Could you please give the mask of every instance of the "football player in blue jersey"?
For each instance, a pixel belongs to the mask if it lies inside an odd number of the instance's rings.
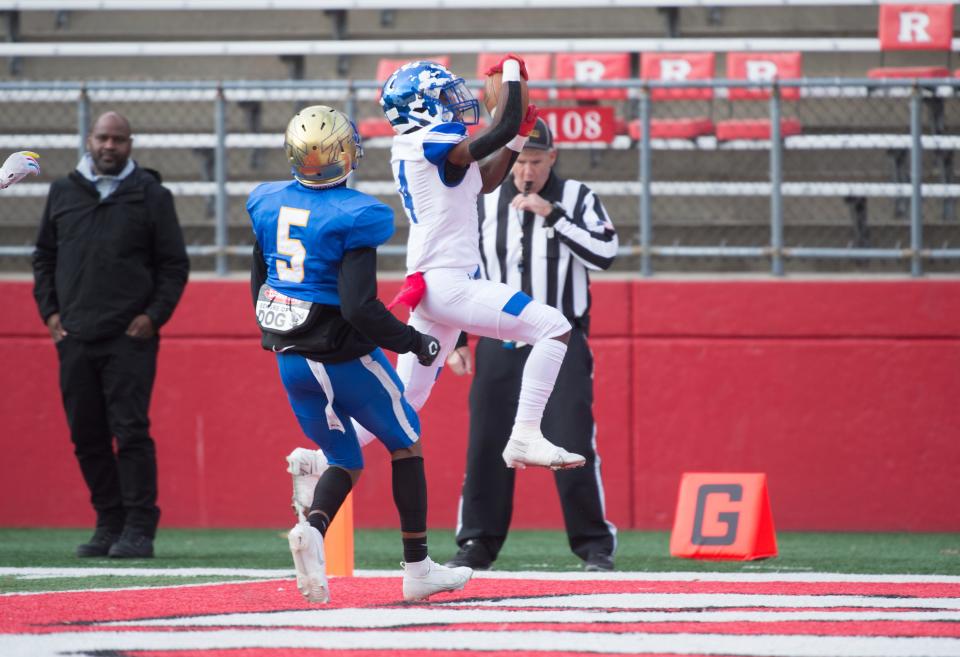
[[[438,592],[462,589],[473,573],[469,568],[445,568],[428,557],[426,535],[427,502],[419,419],[404,395],[402,383],[381,349],[413,354],[424,365],[432,364],[439,354],[439,341],[397,320],[377,298],[376,249],[394,233],[393,210],[373,197],[347,187],[346,181],[363,155],[359,136],[350,118],[333,108],[318,105],[303,109],[290,120],[285,137],[285,148],[294,179],[262,184],[251,193],[247,205],[256,240],[250,281],[264,348],[276,352],[280,375],[291,405],[304,433],[318,444],[328,465],[319,477],[305,521],[297,524],[289,535],[299,590],[311,602],[329,601],[323,549],[323,534],[362,472],[363,457],[351,419],[376,435],[391,454],[394,503],[399,511],[404,553],[403,598],[417,601]]]

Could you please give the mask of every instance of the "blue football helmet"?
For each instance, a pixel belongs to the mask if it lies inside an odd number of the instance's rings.
[[[436,123],[457,122],[472,125],[479,122],[479,104],[467,87],[463,78],[459,78],[443,66],[431,61],[414,61],[402,66],[390,76],[383,85],[380,104],[387,118],[398,134],[406,134],[416,129]]]

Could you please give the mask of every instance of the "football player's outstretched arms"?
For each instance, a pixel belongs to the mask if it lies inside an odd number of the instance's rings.
[[[498,187],[509,171],[526,141],[524,131],[528,134],[535,123],[537,111],[534,105],[525,110],[522,106],[520,78],[527,79],[525,67],[521,59],[514,55],[509,55],[488,73],[502,67],[502,83],[504,88],[500,93],[492,124],[474,136],[466,138],[450,151],[447,160],[449,166],[464,168],[475,162],[495,155],[481,165],[481,175],[483,182],[482,193],[489,193]],[[517,143],[518,135],[525,137]]]
[[[4,189],[18,182],[28,175],[39,175],[40,171],[40,167],[37,160],[40,156],[36,153],[29,151],[20,151],[12,154],[7,158],[0,170],[0,189]]]

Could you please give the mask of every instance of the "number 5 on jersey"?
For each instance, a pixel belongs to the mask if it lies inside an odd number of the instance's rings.
[[[309,217],[309,210],[282,206],[279,213],[278,219],[276,240],[278,253],[289,258],[289,263],[280,257],[276,259],[277,276],[282,281],[298,283],[304,279],[304,264],[306,252],[301,240],[290,237],[290,230],[292,226],[306,227]]]

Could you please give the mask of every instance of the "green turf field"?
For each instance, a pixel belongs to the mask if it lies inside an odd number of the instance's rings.
[[[810,533],[782,532],[778,534],[779,558],[749,562],[696,561],[669,557],[667,532],[620,531],[616,562],[619,571],[810,572],[938,574],[960,575],[960,534],[852,533]],[[73,556],[73,547],[89,538],[89,530],[57,529],[0,529],[0,567],[222,568],[289,569],[292,573],[292,563],[284,538],[284,530],[200,530],[162,529],[156,543],[156,558],[148,560],[82,559]],[[568,550],[564,533],[557,531],[513,531],[495,566],[497,570],[579,571],[581,563]],[[230,581],[231,577],[130,577],[102,576],[90,578],[26,578],[0,571],[0,592],[49,590]],[[399,572],[401,549],[398,532],[391,530],[361,530],[356,533],[356,568],[361,569],[394,569]],[[441,562],[453,555],[456,549],[451,530],[430,533],[431,556]]]

